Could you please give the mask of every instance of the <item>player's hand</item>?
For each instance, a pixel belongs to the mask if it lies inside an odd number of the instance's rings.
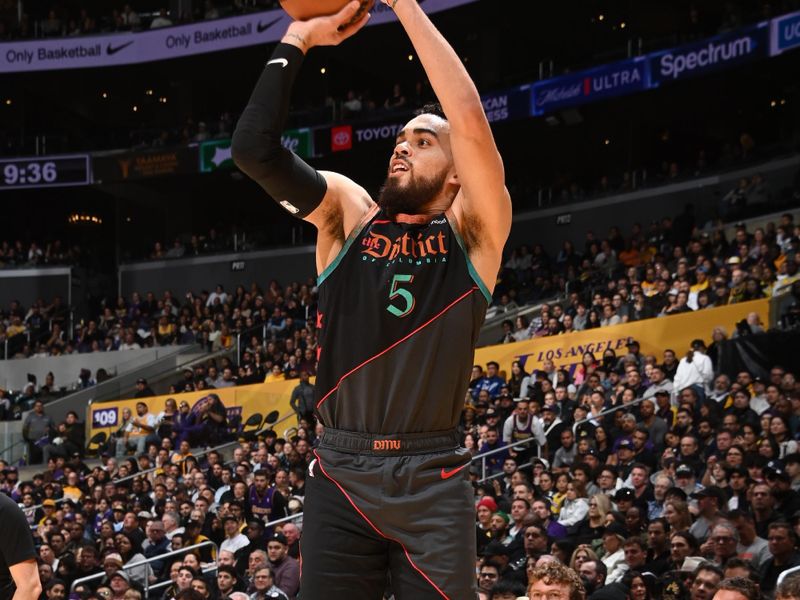
[[[360,1],[354,0],[333,15],[313,18],[306,21],[294,21],[288,29],[283,41],[297,45],[295,42],[300,42],[304,51],[316,46],[335,46],[352,36],[365,26],[371,16],[368,11],[360,20],[355,23],[348,25],[356,15],[360,7]]]

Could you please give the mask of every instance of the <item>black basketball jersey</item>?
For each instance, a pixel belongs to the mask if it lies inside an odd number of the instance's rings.
[[[421,225],[390,219],[375,206],[352,232],[338,256],[319,278],[319,362],[315,388],[317,412],[325,425],[338,429],[379,434],[431,432],[451,429],[457,425],[464,402],[477,339],[491,296],[470,262],[449,210]]]

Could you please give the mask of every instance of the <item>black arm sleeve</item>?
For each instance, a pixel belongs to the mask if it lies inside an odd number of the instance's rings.
[[[247,105],[238,122],[232,141],[232,153],[234,161],[241,170],[258,183],[276,202],[293,215],[303,219],[322,203],[328,185],[322,175],[281,144],[281,135],[288,113],[292,86],[302,64],[304,56],[301,50],[293,45],[280,43],[276,48],[260,77]]]

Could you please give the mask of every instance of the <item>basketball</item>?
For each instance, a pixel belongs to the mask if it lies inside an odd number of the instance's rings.
[[[281,6],[290,16],[296,20],[307,20],[311,18],[335,14],[352,0],[280,0]],[[350,23],[358,22],[363,16],[374,4],[374,0],[360,0],[360,8]]]

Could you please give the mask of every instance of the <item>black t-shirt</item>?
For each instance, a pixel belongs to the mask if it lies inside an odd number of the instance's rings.
[[[2,524],[2,535],[0,535],[0,600],[9,600],[13,597],[15,590],[9,567],[31,559],[36,558],[32,534],[28,523],[23,513],[14,501],[4,494],[0,492],[0,524]]]

